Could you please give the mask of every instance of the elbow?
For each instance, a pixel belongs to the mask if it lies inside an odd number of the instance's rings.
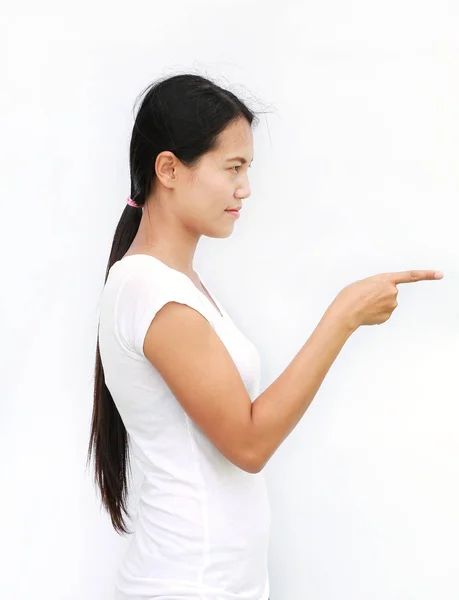
[[[235,462],[236,466],[250,474],[256,474],[262,471],[270,456],[265,456],[267,448],[262,446],[258,437],[254,431],[251,429],[248,431],[244,431],[244,435],[239,437],[234,446],[239,448]]]
[[[261,461],[251,462],[250,468],[248,471],[249,473],[254,474],[260,473],[264,468],[265,466],[265,462]]]
[[[240,468],[247,472],[251,474],[256,474],[262,471],[266,463],[266,461],[261,457],[259,453],[253,450],[248,450],[245,454],[243,458],[240,462]]]
[[[258,463],[253,463],[255,464],[251,464],[248,468],[244,469],[249,473],[252,474],[256,474],[260,473],[263,468],[263,466]]]
[[[238,464],[239,468],[246,472],[251,474],[255,474],[260,473],[261,469],[258,463],[245,461]]]

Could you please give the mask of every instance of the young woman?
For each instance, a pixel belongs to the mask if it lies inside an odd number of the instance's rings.
[[[260,395],[260,357],[254,345],[240,332],[221,303],[206,288],[192,262],[201,235],[220,239],[231,235],[244,201],[250,194],[248,170],[253,158],[252,126],[258,121],[254,113],[235,95],[202,76],[183,74],[158,81],[148,88],[135,119],[130,147],[131,193],[115,233],[102,296],[96,358],[94,404],[88,460],[95,455],[95,479],[116,532],[127,533],[123,514],[127,516],[127,470],[131,450],[144,476],[133,537],[116,579],[118,600],[269,600],[269,583],[267,565],[270,513],[263,469],[267,461],[299,422],[347,339],[359,326],[385,322],[396,308],[397,283],[434,279],[434,270],[375,275],[345,287],[328,308],[314,332],[282,374]]]

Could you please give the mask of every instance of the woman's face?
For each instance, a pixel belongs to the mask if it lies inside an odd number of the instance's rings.
[[[251,195],[248,172],[253,156],[253,135],[251,127],[245,119],[241,118],[231,124],[220,134],[218,148],[204,155],[195,167],[190,169],[181,164],[179,168],[179,173],[175,209],[180,212],[180,218],[186,227],[202,235],[217,238],[229,237],[238,218],[226,210],[242,207],[244,199]]]

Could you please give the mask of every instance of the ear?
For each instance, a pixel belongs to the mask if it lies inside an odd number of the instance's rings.
[[[157,177],[165,187],[173,188],[177,182],[177,169],[180,161],[177,158],[171,151],[164,151],[159,153],[155,162],[155,172]]]

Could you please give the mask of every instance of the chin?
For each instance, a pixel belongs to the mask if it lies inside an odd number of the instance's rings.
[[[233,229],[224,231],[222,230],[218,231],[214,231],[207,233],[203,233],[208,237],[218,239],[223,239],[227,238],[231,236],[233,232]]]
[[[234,224],[227,224],[226,226],[214,227],[210,227],[205,229],[201,231],[201,234],[206,236],[210,238],[220,239],[224,239],[230,237],[234,230]]]

